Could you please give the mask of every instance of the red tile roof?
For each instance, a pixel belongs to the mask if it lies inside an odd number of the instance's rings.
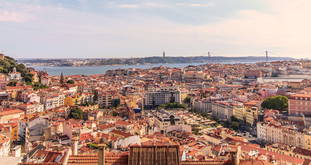
[[[13,110],[8,110],[2,111],[0,112],[0,116],[11,115],[13,114],[24,113],[24,111],[16,109],[11,109]]]
[[[71,155],[73,156],[70,156],[68,161],[68,165],[97,165],[98,163],[98,155],[75,155],[77,156]],[[112,153],[106,152],[105,155],[105,165],[127,165],[128,163],[128,153]]]

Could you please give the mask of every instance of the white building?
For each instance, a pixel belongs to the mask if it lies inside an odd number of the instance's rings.
[[[234,105],[232,103],[228,102],[220,101],[216,101],[218,102],[213,102],[212,105],[212,116],[220,120],[231,120],[231,118],[233,115]]]
[[[212,102],[211,102],[207,100],[194,100],[192,104],[192,109],[196,112],[204,114],[212,111]]]
[[[44,105],[39,103],[24,103],[26,104],[22,104],[11,107],[14,108],[20,109],[24,111],[25,111],[26,114],[30,114],[38,112],[43,112],[44,110]]]
[[[293,125],[288,126],[284,126],[280,124],[276,124],[261,122],[257,122],[257,138],[265,142],[274,144],[275,143],[279,143],[294,146],[300,147],[304,147],[305,141],[305,137],[307,137],[303,132],[299,132],[296,128],[293,127]]]
[[[13,68],[13,71],[8,74],[9,75],[9,79],[12,80],[17,80],[18,81],[22,79],[21,73],[16,71],[16,68]]]
[[[161,89],[154,91],[150,91],[145,94],[145,102],[144,102],[146,106],[157,106],[159,105],[168,103],[173,102],[180,103],[182,102],[181,97],[181,90],[180,92],[179,88],[161,88]]]
[[[130,145],[138,144],[139,145],[141,144],[141,140],[139,136],[137,135],[133,135],[135,136],[131,136],[124,138],[119,139],[113,143],[113,147],[116,149],[121,148],[126,148]]]
[[[41,98],[41,102],[44,106],[44,109],[47,110],[59,107],[64,105],[64,103],[65,95],[61,94],[60,95],[48,96],[43,97]]]
[[[1,141],[0,146],[0,156],[8,156],[10,149],[10,138],[8,136],[2,135],[0,133],[0,143]]]
[[[181,118],[172,113],[165,110],[159,110],[155,111],[152,111],[151,113],[153,117],[152,120],[153,123],[152,124],[154,125],[155,129],[156,130],[163,133],[167,132],[168,128],[171,126],[175,126],[182,125],[184,124]]]

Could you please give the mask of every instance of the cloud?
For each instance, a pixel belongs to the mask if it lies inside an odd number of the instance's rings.
[[[215,5],[211,3],[210,3],[176,3],[177,6],[188,7],[211,7]]]
[[[117,6],[120,8],[141,8],[141,6],[136,4],[121,4]]]
[[[26,21],[30,19],[29,15],[28,15],[24,13],[15,12],[7,11],[0,11],[0,22],[12,22],[21,23]]]
[[[223,42],[233,45],[239,50],[247,50],[251,53],[251,50],[268,49],[276,49],[272,50],[275,54],[280,56],[284,55],[300,57],[304,57],[311,56],[307,53],[311,51],[311,44],[310,40],[311,36],[311,23],[305,17],[311,15],[311,10],[309,10],[309,6],[311,6],[311,1],[307,0],[264,0],[267,7],[266,11],[248,10],[243,10],[239,11],[236,17],[231,19],[227,19],[216,23],[199,27],[199,30],[207,35],[212,34],[221,38],[225,38]]]
[[[264,54],[264,50],[269,49],[274,56],[308,57],[311,50],[310,34],[311,25],[306,18],[311,12],[308,8],[311,4],[310,0],[262,0],[265,9],[253,9],[245,8],[235,12],[231,16],[216,17],[217,21],[211,22],[205,16],[205,11],[210,10],[214,12],[224,10],[216,3],[202,3],[202,1],[189,1],[183,4],[163,2],[152,3],[146,2],[134,3],[112,4],[100,12],[53,6],[18,4],[11,3],[5,7],[6,13],[0,11],[0,45],[13,54],[20,57],[40,57],[43,53],[44,57],[116,57],[156,55],[166,49],[168,55],[202,55],[202,53],[210,51],[217,55],[259,55]],[[181,17],[200,20],[201,24],[194,24],[177,21]],[[152,14],[147,10],[134,10],[138,9],[151,9],[155,9]],[[132,10],[121,11],[114,8],[127,8]],[[6,22],[19,22],[18,26]],[[214,8],[204,8],[212,5]],[[172,13],[164,13],[169,10]],[[173,13],[173,17],[167,18]]]
[[[121,4],[115,5],[119,8],[137,9],[140,8],[165,8],[170,7],[166,4],[160,3],[144,2],[146,3],[141,3],[125,4]]]
[[[120,8],[128,8],[132,9],[145,8],[170,8],[187,7],[211,7],[215,5],[211,3],[182,3],[164,2],[157,3],[151,2],[142,2],[144,3],[140,3],[122,4],[118,4],[117,7]]]

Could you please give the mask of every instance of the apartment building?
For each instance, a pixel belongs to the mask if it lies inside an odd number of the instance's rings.
[[[308,140],[310,135],[307,134],[303,132],[298,131],[297,129],[293,127],[288,125],[284,125],[273,123],[257,122],[257,137],[258,139],[268,143],[277,143],[289,145],[298,147],[307,148],[309,147],[308,142],[311,142]]]
[[[100,91],[98,94],[98,99],[97,101],[100,107],[103,108],[109,107],[112,106],[112,101],[114,98],[115,94],[113,92],[105,91]]]
[[[246,119],[246,114],[245,116],[246,111],[244,106],[240,106],[240,107],[234,109],[233,112],[233,116],[237,119],[243,121],[247,120]]]
[[[196,112],[200,113],[205,114],[212,111],[212,102],[207,100],[194,100],[192,103],[192,109]]]
[[[166,87],[158,90],[152,91],[147,92],[145,95],[145,106],[157,106],[163,104],[169,103],[172,102],[181,103],[182,101],[181,96],[181,92],[179,88],[170,87]]]
[[[20,109],[24,111],[25,111],[26,114],[30,114],[38,112],[43,112],[44,110],[44,105],[39,103],[23,103],[25,104],[15,105],[17,106],[12,106],[12,108]]]
[[[243,105],[239,103],[235,103],[227,101],[217,101],[212,103],[212,116],[218,119],[223,120],[231,120],[232,115],[233,116],[235,109],[239,109],[243,109]],[[236,110],[238,111],[240,110]]]
[[[254,125],[255,123],[258,119],[258,114],[259,112],[257,107],[250,107],[240,106],[236,106],[233,111],[233,116],[238,119],[245,122],[246,123],[250,125]]]
[[[0,111],[0,123],[7,123],[11,120],[14,119],[18,119],[24,115],[25,113],[24,111],[16,109],[5,109],[7,110]]]
[[[45,96],[41,98],[41,102],[44,106],[44,109],[47,110],[48,110],[59,107],[64,105],[64,103],[65,95],[59,94],[61,95],[56,94],[55,95],[49,96]]]
[[[10,138],[6,136],[0,134],[0,143],[1,141],[0,150],[0,155],[1,157],[8,156],[9,156],[10,146]]]
[[[311,94],[294,94],[289,97],[289,114],[298,114],[311,115]]]
[[[245,120],[247,124],[252,125],[256,124],[257,120],[258,122],[258,117],[259,111],[257,107],[253,107],[249,108],[246,108],[245,115]]]

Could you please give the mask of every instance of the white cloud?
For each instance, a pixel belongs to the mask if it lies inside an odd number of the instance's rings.
[[[5,21],[14,22],[22,22],[24,26],[15,27],[11,31],[9,27],[0,26],[0,45],[7,45],[8,49],[12,48],[15,54],[24,54],[28,52],[29,57],[36,56],[33,54],[46,54],[46,56],[71,57],[79,56],[86,57],[115,57],[119,56],[123,57],[127,55],[140,56],[155,55],[165,49],[169,55],[191,55],[195,54],[200,55],[204,52],[211,51],[216,53],[216,55],[258,55],[263,54],[265,49],[272,51],[272,56],[311,57],[308,53],[311,52],[311,24],[306,18],[311,15],[309,8],[311,5],[311,0],[263,0],[266,6],[266,10],[243,10],[238,12],[234,17],[228,18],[223,18],[217,22],[209,23],[204,24],[202,18],[202,24],[198,25],[184,24],[174,22],[157,15],[146,15],[135,12],[129,14],[125,13],[111,16],[98,13],[90,13],[64,8],[35,6],[29,5],[12,5],[17,8],[8,8],[7,13],[0,12],[0,23]],[[166,4],[154,3],[140,3],[136,4],[127,4],[119,5],[120,8],[159,8],[170,7]],[[204,5],[189,2],[188,7],[203,7]],[[27,38],[27,42],[19,38]],[[16,45],[19,49],[15,50]],[[18,34],[14,35],[18,30]],[[29,50],[33,47],[37,48]]]
[[[28,15],[24,13],[15,12],[9,11],[7,11],[3,10],[5,11],[0,11],[0,22],[14,22],[19,23],[24,22],[30,19],[29,15]]]
[[[165,8],[169,7],[169,5],[161,3],[156,3],[148,2],[144,2],[146,3],[141,3],[125,4],[121,4],[117,5],[117,7],[122,8],[136,9],[141,8]]]
[[[306,18],[311,15],[311,10],[308,9],[311,5],[311,0],[265,0],[266,5],[268,6],[268,10],[266,11],[244,10],[239,12],[236,18],[224,20],[224,21],[209,25],[199,27],[199,30],[203,32],[208,36],[210,34],[226,38],[225,42],[235,46],[239,49],[247,47],[255,49],[261,48],[263,50],[267,48],[276,48],[275,53],[279,55],[291,55],[294,57],[302,57],[311,56],[308,52],[311,52],[311,23]]]
[[[215,5],[211,3],[210,3],[176,3],[177,6],[188,7],[211,7]]]
[[[142,2],[144,3],[140,3],[122,4],[118,4],[117,7],[120,8],[128,8],[132,9],[145,8],[167,8],[184,7],[211,7],[215,5],[211,3],[168,3],[160,2],[162,3],[146,2]]]
[[[142,7],[136,4],[122,4],[117,6],[120,8],[139,8]]]

